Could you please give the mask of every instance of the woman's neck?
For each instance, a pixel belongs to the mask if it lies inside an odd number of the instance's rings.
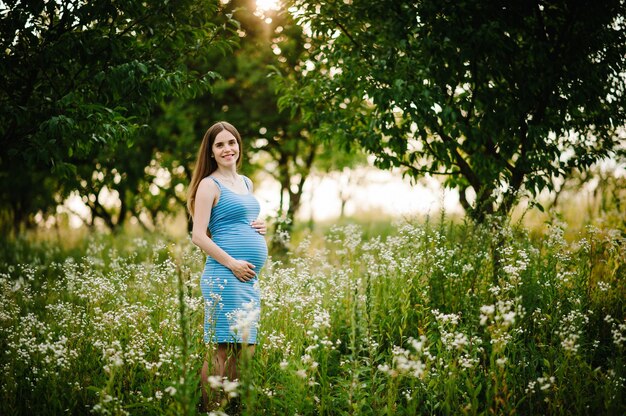
[[[217,175],[227,179],[236,180],[239,176],[236,170],[237,169],[222,169],[218,168],[214,173],[218,174]]]

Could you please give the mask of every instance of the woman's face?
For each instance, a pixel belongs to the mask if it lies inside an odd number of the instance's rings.
[[[218,166],[230,168],[232,166],[236,166],[240,154],[239,145],[234,135],[227,130],[223,130],[217,134],[212,146],[212,153]]]

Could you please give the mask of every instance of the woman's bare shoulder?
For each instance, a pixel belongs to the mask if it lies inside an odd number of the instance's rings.
[[[213,193],[219,193],[219,188],[213,179],[209,176],[208,176],[204,178],[203,178],[198,185],[198,191]]]

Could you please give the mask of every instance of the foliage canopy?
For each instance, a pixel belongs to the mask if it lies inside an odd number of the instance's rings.
[[[24,222],[24,217],[38,211],[54,208],[63,192],[74,188],[72,181],[89,181],[95,157],[104,148],[108,155],[117,154],[116,149],[123,149],[122,154],[132,157],[133,152],[129,151],[156,104],[168,97],[189,97],[208,90],[216,74],[212,72],[197,72],[190,69],[189,62],[203,62],[208,52],[215,49],[226,50],[230,45],[236,25],[227,15],[216,17],[220,3],[215,0],[184,0],[175,2],[130,0],[122,2],[104,1],[89,2],[77,1],[5,2],[0,5],[0,41],[4,52],[0,58],[0,197],[3,203],[3,216],[17,224]],[[141,152],[151,150],[141,147]]]
[[[310,59],[316,68],[285,93],[283,104],[325,122],[330,136],[347,141],[357,141],[376,156],[379,167],[401,166],[413,177],[426,174],[446,176],[446,185],[460,189],[463,206],[478,220],[493,212],[508,213],[521,191],[534,196],[553,185],[552,178],[562,176],[572,168],[585,169],[610,154],[618,145],[625,124],[626,46],[625,2],[618,0],[591,2],[543,1],[539,2],[451,1],[352,1],[320,3],[307,0],[294,0],[292,10],[303,25],[310,28],[314,42]],[[320,112],[320,103],[329,110]]]

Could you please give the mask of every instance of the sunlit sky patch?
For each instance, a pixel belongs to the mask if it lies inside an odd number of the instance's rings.
[[[256,0],[256,5],[257,11],[266,12],[264,11],[275,10],[279,10],[280,6],[280,0]]]

